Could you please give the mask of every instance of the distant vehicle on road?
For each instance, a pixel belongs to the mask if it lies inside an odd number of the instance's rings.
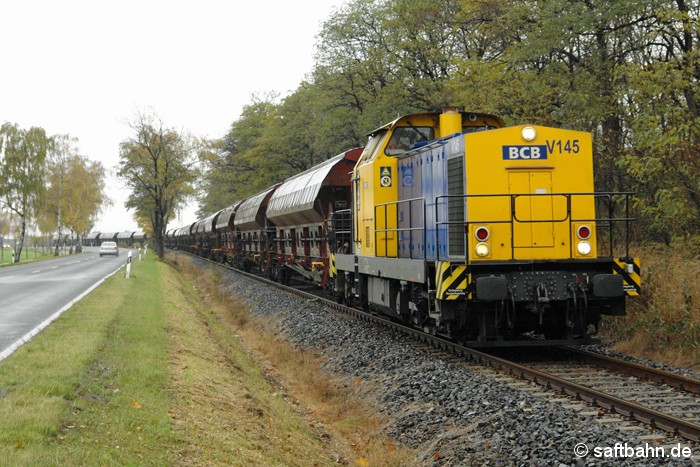
[[[110,255],[119,256],[119,250],[116,242],[102,242],[99,251],[99,256],[101,257],[104,255]]]

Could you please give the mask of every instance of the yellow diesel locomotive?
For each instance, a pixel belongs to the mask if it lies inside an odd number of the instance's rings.
[[[446,109],[442,112],[407,115],[373,131],[351,175],[352,208],[335,212],[332,223],[333,251],[329,282],[338,299],[391,316],[414,326],[476,346],[522,345],[548,343],[587,343],[597,331],[601,315],[624,315],[626,296],[639,294],[639,260],[629,257],[629,193],[594,193],[592,137],[589,133],[538,126],[506,126],[497,116]]]

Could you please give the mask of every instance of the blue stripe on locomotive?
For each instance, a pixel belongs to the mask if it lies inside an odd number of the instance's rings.
[[[437,141],[399,157],[398,163],[400,176],[398,213],[399,241],[399,257],[404,258],[435,260],[439,249],[440,258],[447,258],[447,225],[437,226],[436,211],[436,198],[447,194],[447,176],[446,161],[448,155],[460,151],[463,158],[464,153],[464,137],[460,136]],[[447,221],[447,199],[443,198],[439,200],[438,217],[441,222]],[[407,201],[413,199],[422,199],[423,201]]]

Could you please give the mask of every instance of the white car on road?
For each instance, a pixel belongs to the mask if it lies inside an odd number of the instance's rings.
[[[103,242],[100,247],[99,252],[99,256],[101,257],[104,255],[110,255],[119,256],[119,250],[117,244],[114,242]]]

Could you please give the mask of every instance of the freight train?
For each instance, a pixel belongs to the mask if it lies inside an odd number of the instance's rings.
[[[98,246],[105,241],[113,241],[124,247],[132,247],[137,244],[141,246],[145,245],[149,239],[147,234],[142,231],[125,231],[121,232],[91,232],[85,235],[82,241],[83,246]]]
[[[414,327],[474,346],[498,346],[589,343],[598,330],[601,315],[624,316],[627,297],[640,294],[640,263],[629,251],[631,193],[594,192],[592,137],[589,133],[531,125],[506,127],[498,116],[447,109],[442,112],[405,115],[369,133],[366,147],[347,150],[308,170],[193,223],[166,232],[166,247],[186,250],[247,271],[256,271],[285,284],[294,278],[315,283],[342,302],[388,316]]]

